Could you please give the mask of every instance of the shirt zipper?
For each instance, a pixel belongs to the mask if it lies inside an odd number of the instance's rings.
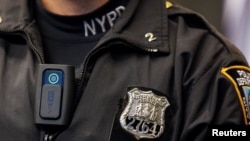
[[[28,32],[27,32],[23,30],[0,30],[0,32],[5,33],[14,33],[23,32],[27,38],[27,40],[26,40],[28,44],[33,51],[36,55],[38,60],[39,60],[40,63],[44,64],[45,62],[44,56],[42,52],[38,50],[32,42],[31,38]]]
[[[81,90],[85,91],[84,90],[85,85],[84,82],[86,83],[88,81],[84,81],[86,73],[88,63],[89,63],[90,58],[96,54],[98,52],[104,49],[105,49],[109,48],[106,46],[102,46],[103,44],[111,41],[114,40],[114,42],[119,41],[117,40],[122,41],[126,44],[131,44],[128,46],[131,46],[133,48],[139,49],[143,51],[151,53],[155,53],[159,51],[157,48],[147,48],[143,47],[139,44],[131,41],[123,37],[117,35],[109,38],[103,41],[98,44],[98,47],[96,47],[89,52],[84,59],[83,64],[80,70],[82,70],[80,74],[80,78],[77,84],[76,85],[76,97],[78,100],[81,96]]]
[[[100,47],[96,47],[91,51],[88,53],[83,62],[83,64],[81,70],[82,70],[81,73],[80,78],[77,84],[76,91],[76,99],[77,101],[75,107],[76,107],[85,88],[87,81],[88,80],[84,81],[85,77],[87,78],[88,77],[84,75],[86,75],[87,67],[91,57],[93,56],[98,52],[104,49],[106,49],[109,47],[107,46],[100,46],[103,45],[103,44],[113,40],[117,40],[124,41],[124,44],[131,44],[128,46],[131,46],[133,48],[139,49],[145,52],[152,53],[157,53],[159,50],[156,48],[145,48],[138,44],[134,42],[132,42],[125,38],[118,36],[114,37],[111,37],[108,39],[104,41],[99,44]],[[112,129],[111,129],[109,134],[109,138],[108,141],[110,141],[111,136],[112,132]],[[114,121],[112,122],[112,126],[113,128]],[[115,119],[114,117],[113,119]],[[115,118],[115,115],[114,116]]]

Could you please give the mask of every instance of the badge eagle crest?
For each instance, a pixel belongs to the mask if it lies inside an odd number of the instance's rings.
[[[121,115],[120,120],[121,125],[123,129],[124,129],[128,132],[134,135],[136,139],[145,138],[149,139],[156,138],[160,136],[164,130],[165,126],[165,112],[166,108],[170,105],[166,97],[157,95],[152,91],[144,91],[137,88],[133,88],[127,92],[128,96],[128,102],[124,110]]]

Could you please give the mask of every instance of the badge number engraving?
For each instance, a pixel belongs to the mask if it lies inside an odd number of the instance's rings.
[[[127,122],[127,128],[131,130],[133,130],[139,133],[144,134],[148,134],[150,136],[155,137],[159,136],[160,126],[155,123],[149,121],[134,117],[130,117],[130,116],[126,118]]]

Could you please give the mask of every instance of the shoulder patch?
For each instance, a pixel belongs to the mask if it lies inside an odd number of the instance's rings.
[[[246,125],[250,125],[250,68],[246,66],[229,66],[231,67],[223,68],[222,67],[221,73],[227,77],[232,83],[233,84],[240,102],[244,116],[245,123]]]

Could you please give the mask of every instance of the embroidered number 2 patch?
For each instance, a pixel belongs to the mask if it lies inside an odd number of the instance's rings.
[[[229,66],[231,67],[223,68],[222,67],[221,73],[227,77],[233,84],[234,86],[241,104],[244,116],[245,124],[250,125],[250,68],[245,66]]]

